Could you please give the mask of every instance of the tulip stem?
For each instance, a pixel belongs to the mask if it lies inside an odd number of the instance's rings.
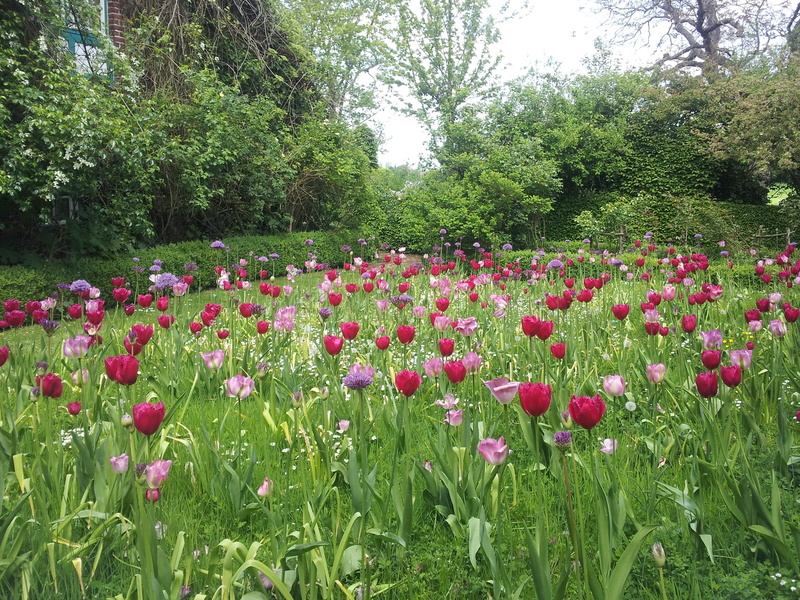
[[[575,519],[569,475],[569,468],[564,451],[562,454],[562,464],[564,475],[565,487],[567,499],[567,512],[569,529],[573,545],[573,554],[575,558],[575,567],[580,572],[583,566],[580,560],[580,546]],[[583,598],[583,587],[582,583],[577,586],[579,598]]]
[[[666,591],[663,571],[663,567],[659,567],[660,582],[660,586],[663,600],[667,600],[667,596]]]

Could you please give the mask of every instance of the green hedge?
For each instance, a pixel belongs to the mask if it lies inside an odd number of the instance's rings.
[[[162,272],[170,272],[179,276],[185,274],[184,265],[193,261],[200,268],[195,273],[196,279],[203,288],[214,285],[215,276],[212,268],[218,265],[228,267],[245,258],[248,262],[247,270],[253,280],[264,264],[255,259],[274,253],[280,255],[278,259],[265,263],[270,275],[285,276],[287,265],[292,264],[302,269],[311,252],[315,253],[317,262],[339,265],[350,259],[350,255],[342,252],[341,247],[349,244],[357,257],[363,249],[365,258],[375,250],[374,239],[368,247],[360,246],[356,232],[338,232],[307,232],[269,236],[250,236],[234,237],[222,240],[229,249],[212,249],[210,241],[182,242],[139,251],[135,256],[140,262],[133,263],[134,254],[107,258],[86,258],[73,261],[44,261],[40,266],[0,266],[0,301],[13,298],[23,301],[43,299],[55,292],[57,284],[83,279],[102,290],[104,298],[109,299],[112,288],[110,278],[125,276],[134,288],[138,277],[131,269],[137,264],[146,270],[140,277],[140,289],[149,286],[150,267],[156,259],[163,261]],[[305,245],[307,239],[313,240],[313,246]]]
[[[713,252],[715,243],[722,240],[736,248],[748,248],[753,246],[760,226],[765,233],[785,232],[788,226],[795,231],[800,223],[792,222],[778,206],[737,204],[712,200],[705,197],[687,197],[644,195],[630,197],[613,194],[601,196],[587,193],[558,201],[552,214],[547,217],[547,239],[576,239],[596,235],[581,229],[575,222],[575,217],[585,210],[591,212],[596,222],[597,231],[616,232],[624,225],[632,241],[637,238],[642,239],[647,232],[653,232],[653,239],[660,243],[687,245],[704,244],[707,251]],[[616,250],[616,240],[600,236],[597,240],[602,246]],[[772,239],[764,244],[777,248],[785,245],[785,237]],[[695,238],[696,233],[703,237]]]

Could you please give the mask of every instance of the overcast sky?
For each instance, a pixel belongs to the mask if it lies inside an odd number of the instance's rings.
[[[524,74],[531,67],[537,65],[543,67],[551,58],[561,64],[561,73],[581,71],[581,59],[594,54],[594,40],[598,37],[608,37],[608,33],[603,28],[601,17],[580,6],[590,4],[585,0],[533,0],[535,5],[523,16],[500,25],[502,37],[499,48],[508,66],[500,74],[501,80],[509,80]],[[383,123],[385,140],[378,158],[382,165],[417,165],[421,154],[426,154],[426,136],[416,120],[402,116],[388,109],[377,116],[376,121]],[[630,63],[642,54],[634,50],[628,57],[621,57],[623,62]]]

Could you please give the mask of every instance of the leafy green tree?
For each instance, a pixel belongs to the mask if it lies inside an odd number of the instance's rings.
[[[376,107],[377,87],[377,71],[385,63],[386,45],[389,23],[396,4],[395,0],[283,0],[285,10],[281,13],[283,19],[291,21],[299,32],[302,41],[314,56],[314,75],[329,110],[331,118],[343,119],[351,123],[362,123]]]
[[[732,160],[744,164],[762,181],[764,186],[775,183],[785,183],[800,191],[800,73],[800,55],[792,55],[788,61],[776,64],[772,69],[742,73],[728,80],[717,82],[712,89],[720,105],[726,109],[725,117],[709,136],[715,156],[725,160]]]
[[[494,49],[500,37],[494,18],[489,12],[489,0],[421,0],[418,5],[404,4],[399,5],[398,25],[393,38],[392,59],[386,79],[388,83],[408,89],[410,100],[404,100],[402,111],[416,118],[434,137],[434,143],[448,135],[448,128],[456,122],[461,108],[468,102],[482,97],[488,89],[495,70],[503,58]]]

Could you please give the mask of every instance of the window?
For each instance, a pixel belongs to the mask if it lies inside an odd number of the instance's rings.
[[[67,9],[66,26],[63,35],[70,52],[75,56],[76,71],[88,75],[108,75],[108,67],[105,62],[98,38],[96,34],[108,35],[108,11],[107,0],[89,0],[89,4],[96,7],[95,12],[79,16],[72,7]]]

